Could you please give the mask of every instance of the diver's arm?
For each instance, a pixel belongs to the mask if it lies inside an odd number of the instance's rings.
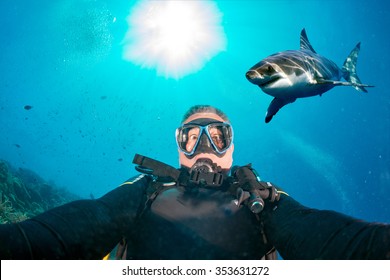
[[[332,211],[311,209],[303,206],[289,196],[281,195],[280,200],[274,204],[269,204],[262,214],[266,235],[279,252],[284,259],[390,259],[390,224],[369,223]]]
[[[0,225],[0,259],[102,259],[119,242],[132,226],[142,199],[145,187],[148,183],[149,177],[144,177],[128,185],[124,185],[117,188],[97,200],[78,200],[50,210],[31,219],[18,223]]]

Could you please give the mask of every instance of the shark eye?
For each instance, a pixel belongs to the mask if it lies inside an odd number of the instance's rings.
[[[269,72],[273,72],[273,70],[272,66],[268,65],[267,70]]]

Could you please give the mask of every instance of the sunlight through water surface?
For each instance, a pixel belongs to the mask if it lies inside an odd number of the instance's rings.
[[[226,37],[221,23],[222,19],[222,15],[215,3],[208,1],[140,1],[133,7],[127,20],[129,27],[124,40],[124,51],[123,55],[125,59],[144,68],[155,69],[158,75],[178,79],[189,74],[197,72],[213,57],[226,48]]]

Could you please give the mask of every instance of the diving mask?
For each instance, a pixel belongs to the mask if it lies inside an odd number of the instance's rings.
[[[191,158],[200,153],[212,153],[220,157],[222,157],[232,144],[233,140],[233,131],[231,125],[225,122],[221,122],[213,119],[204,118],[202,119],[197,119],[183,125],[176,130],[176,140],[178,147],[187,157]]]

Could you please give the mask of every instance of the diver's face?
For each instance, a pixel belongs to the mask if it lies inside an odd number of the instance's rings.
[[[209,159],[219,166],[224,170],[228,170],[232,167],[233,159],[234,144],[231,144],[230,146],[222,156],[207,152],[208,153],[201,153],[197,154],[193,157],[187,157],[179,148],[179,161],[180,165],[186,167],[191,168],[198,159]],[[188,140],[185,147],[186,151],[191,151],[196,143],[198,138],[200,137],[199,133],[201,133],[200,128],[194,127],[189,131],[188,136]],[[206,118],[215,120],[219,122],[225,122],[222,118],[216,114],[212,113],[196,113],[183,122],[185,124],[198,119],[206,119]],[[222,138],[222,133],[219,129],[215,128],[211,128],[209,131],[210,136],[215,146],[216,146],[220,149],[224,148],[225,143]]]

